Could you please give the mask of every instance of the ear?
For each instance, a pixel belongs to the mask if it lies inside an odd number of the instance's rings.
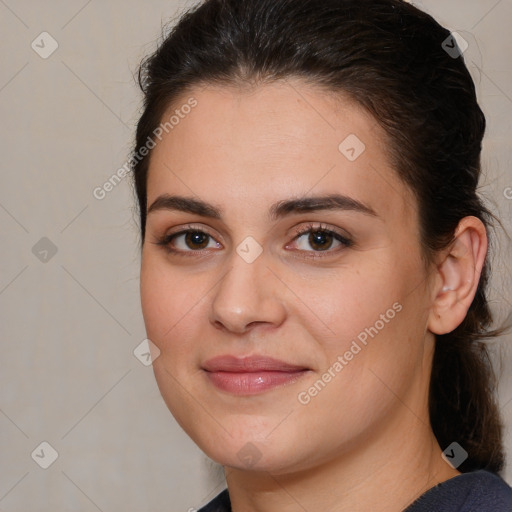
[[[480,277],[487,253],[488,243],[486,230],[484,224],[477,217],[467,216],[460,221],[454,234],[454,240],[447,251],[443,253],[443,258],[437,269],[437,275],[435,280],[434,299],[430,312],[427,326],[430,331],[436,334],[445,334],[451,332],[462,323],[473,300],[479,283]]]

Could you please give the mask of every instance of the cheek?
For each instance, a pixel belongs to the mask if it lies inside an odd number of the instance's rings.
[[[194,291],[203,289],[194,277],[181,275],[157,255],[149,254],[142,259],[140,287],[142,310],[147,336],[159,349],[159,353],[152,365],[156,381],[167,407],[184,430],[189,431],[191,418],[202,416],[206,424],[209,417],[204,418],[204,412],[197,405],[196,374],[198,370],[194,352],[191,342],[194,338],[193,330],[201,313],[200,295]]]
[[[160,350],[159,364],[163,364],[176,375],[183,377],[189,372],[195,372],[197,368],[196,342],[203,338],[208,317],[208,302],[211,291],[210,277],[216,277],[197,272],[184,272],[167,263],[162,255],[148,252],[142,259],[140,285],[141,305],[147,336]]]
[[[382,253],[377,257],[366,261],[361,257],[359,266],[341,269],[332,272],[327,279],[309,279],[295,284],[297,295],[303,297],[310,313],[294,316],[302,318],[302,328],[314,339],[318,349],[322,353],[320,373],[331,370],[325,379],[332,379],[328,386],[336,394],[331,397],[342,396],[350,390],[347,402],[353,410],[365,402],[378,407],[379,402],[389,394],[378,378],[402,388],[401,381],[410,377],[411,369],[420,361],[426,319],[421,286],[414,290],[415,283],[421,278],[421,270],[410,262],[399,262],[398,257]],[[328,394],[322,391],[326,400]]]
[[[173,310],[168,303],[171,297],[167,290],[165,275],[160,274],[158,266],[150,256],[143,255],[140,276],[140,288],[141,304],[143,316],[147,333],[150,339],[161,348],[161,340],[166,329],[167,320],[171,320],[168,316],[168,312],[172,312]]]
[[[140,283],[141,306],[148,337],[162,350],[169,345],[169,341],[186,322],[186,312],[193,306],[189,304],[193,297],[191,283],[188,282],[189,294],[186,289],[187,283],[174,272],[171,267],[161,263],[161,258],[147,252],[142,259]]]
[[[330,270],[329,274],[316,272],[304,273],[300,282],[290,274],[290,283],[303,305],[302,309],[310,311],[308,321],[304,326],[309,331],[314,330],[314,337],[322,342],[327,351],[345,351],[351,341],[359,335],[364,338],[365,329],[372,327],[377,321],[379,330],[383,330],[381,323],[394,318],[396,312],[392,306],[404,296],[405,280],[403,275],[394,269],[393,265],[377,258],[367,259],[360,257],[357,264]],[[386,316],[381,321],[381,315]]]

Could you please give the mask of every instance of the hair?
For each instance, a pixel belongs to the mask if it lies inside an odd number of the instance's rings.
[[[390,160],[398,175],[413,193],[418,206],[422,252],[427,264],[433,264],[436,254],[451,245],[458,222],[466,216],[475,216],[483,222],[488,234],[493,218],[477,194],[479,178],[481,145],[486,125],[485,117],[477,102],[474,84],[460,51],[450,54],[444,49],[452,34],[426,13],[401,0],[205,0],[185,12],[153,54],[143,60],[139,69],[139,83],[144,95],[143,111],[137,126],[135,146],[136,154],[153,137],[170,105],[199,85],[252,86],[295,77],[334,93],[344,94],[368,111],[382,127]],[[484,469],[497,473],[503,469],[502,423],[495,393],[497,381],[484,340],[501,332],[489,330],[492,319],[485,293],[489,274],[489,264],[486,258],[475,297],[462,323],[450,333],[436,336],[429,395],[430,424],[442,450],[456,440],[468,453],[468,458],[457,468],[462,472]],[[138,201],[142,244],[145,233],[149,154],[132,160],[134,186]]]

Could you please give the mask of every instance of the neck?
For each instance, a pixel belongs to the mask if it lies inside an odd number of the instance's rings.
[[[300,510],[328,510],[334,512],[345,512],[357,510],[371,510],[375,512],[401,512],[416,499],[433,486],[460,474],[443,460],[439,446],[427,418],[419,417],[402,404],[397,404],[397,412],[379,430],[358,441],[321,465],[291,473],[277,474],[266,471],[250,471],[224,466],[233,512],[288,512]]]

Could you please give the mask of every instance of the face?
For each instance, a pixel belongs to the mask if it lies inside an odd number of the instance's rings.
[[[427,403],[431,333],[425,334],[429,311],[428,279],[421,256],[416,201],[388,163],[384,134],[374,119],[346,97],[333,97],[300,81],[289,80],[251,89],[211,86],[193,89],[174,104],[165,121],[180,107],[181,117],[153,148],[148,177],[148,211],[141,272],[141,301],[148,337],[160,351],[152,365],[163,399],[180,425],[207,455],[225,466],[283,472],[304,469],[361,448],[389,423],[412,413],[403,403]],[[251,370],[221,364],[216,366],[209,360],[226,355],[242,359],[252,356],[273,358],[294,367],[264,366],[260,359],[247,360]]]

